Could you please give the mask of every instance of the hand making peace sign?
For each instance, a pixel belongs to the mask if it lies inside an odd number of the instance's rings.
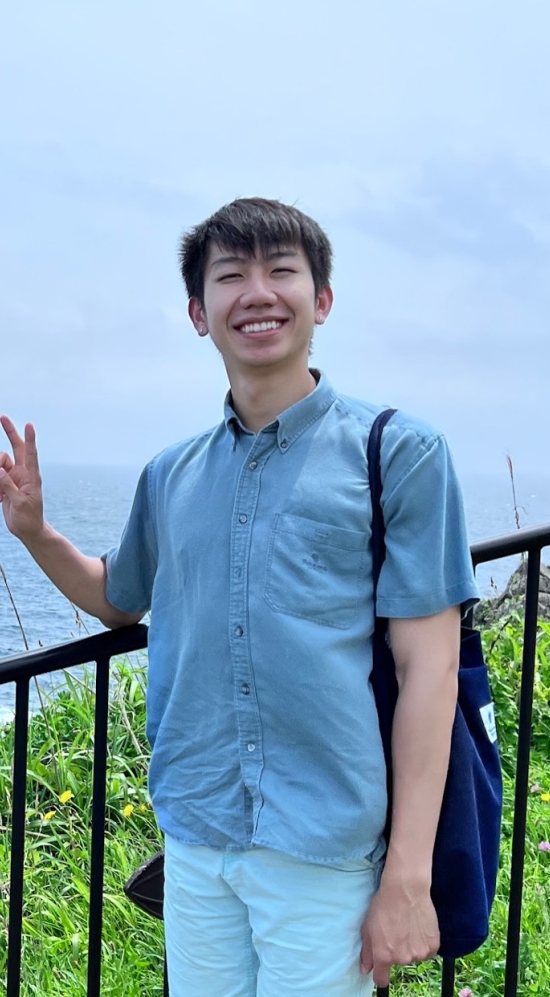
[[[0,451],[0,500],[8,530],[22,540],[33,537],[40,533],[44,526],[43,511],[42,486],[38,462],[34,425],[27,423],[23,440],[11,420],[6,416],[0,416],[0,422],[11,444],[13,456],[4,451]]]

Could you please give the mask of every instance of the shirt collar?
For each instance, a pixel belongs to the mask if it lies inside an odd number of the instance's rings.
[[[263,428],[262,432],[276,432],[279,449],[284,452],[290,448],[293,443],[305,430],[322,416],[330,407],[336,398],[336,394],[325,375],[315,368],[310,368],[311,372],[317,381],[317,386],[312,392],[285,410],[271,423]],[[251,433],[241,422],[232,405],[231,391],[226,394],[224,409],[224,419],[226,427],[233,437],[235,441],[239,432]]]

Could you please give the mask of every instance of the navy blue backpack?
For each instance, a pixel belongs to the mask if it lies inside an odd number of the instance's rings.
[[[498,868],[502,804],[502,776],[487,669],[483,656],[480,635],[476,630],[462,628],[457,708],[453,727],[449,767],[434,849],[431,893],[440,928],[440,956],[455,958],[471,953],[486,940],[489,930],[489,916],[495,893]],[[371,679],[376,701],[387,769],[389,807],[386,837],[392,832],[390,824],[392,791],[391,734],[398,689],[393,658],[386,640],[387,621],[377,617],[373,642],[373,669]],[[372,521],[374,596],[385,555],[385,530],[381,501],[382,488],[380,458],[382,430],[396,410],[387,409],[376,418],[370,433],[367,455],[373,513]]]

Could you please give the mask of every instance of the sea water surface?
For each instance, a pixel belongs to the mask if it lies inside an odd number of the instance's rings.
[[[43,469],[45,513],[49,522],[87,554],[97,556],[116,543],[128,514],[140,468],[51,466]],[[69,602],[60,594],[38,568],[23,546],[7,530],[0,513],[0,557],[28,644],[32,649],[68,641],[84,633]],[[483,474],[465,475],[462,479],[470,540],[474,541],[516,530],[511,481],[504,470],[501,475]],[[550,523],[550,476],[540,475],[516,480],[516,497],[521,526],[531,526]],[[0,577],[0,658],[19,653],[25,649],[23,635],[6,588]],[[507,559],[478,568],[478,581],[483,594],[489,594],[493,585],[502,590],[518,559]],[[12,686],[0,686],[0,721],[12,715],[13,691]],[[83,624],[92,633],[103,629],[98,621],[81,613]],[[546,550],[543,559],[550,563],[550,550]]]

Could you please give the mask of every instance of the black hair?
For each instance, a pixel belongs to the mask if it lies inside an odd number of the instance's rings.
[[[189,298],[195,298],[204,304],[204,281],[206,264],[211,245],[215,243],[223,249],[243,253],[251,258],[256,252],[265,253],[270,250],[288,247],[301,247],[309,261],[316,294],[329,284],[332,270],[332,247],[326,234],[317,222],[293,206],[287,205],[279,201],[256,197],[238,199],[224,206],[183,236],[180,244],[179,259],[181,272]]]

